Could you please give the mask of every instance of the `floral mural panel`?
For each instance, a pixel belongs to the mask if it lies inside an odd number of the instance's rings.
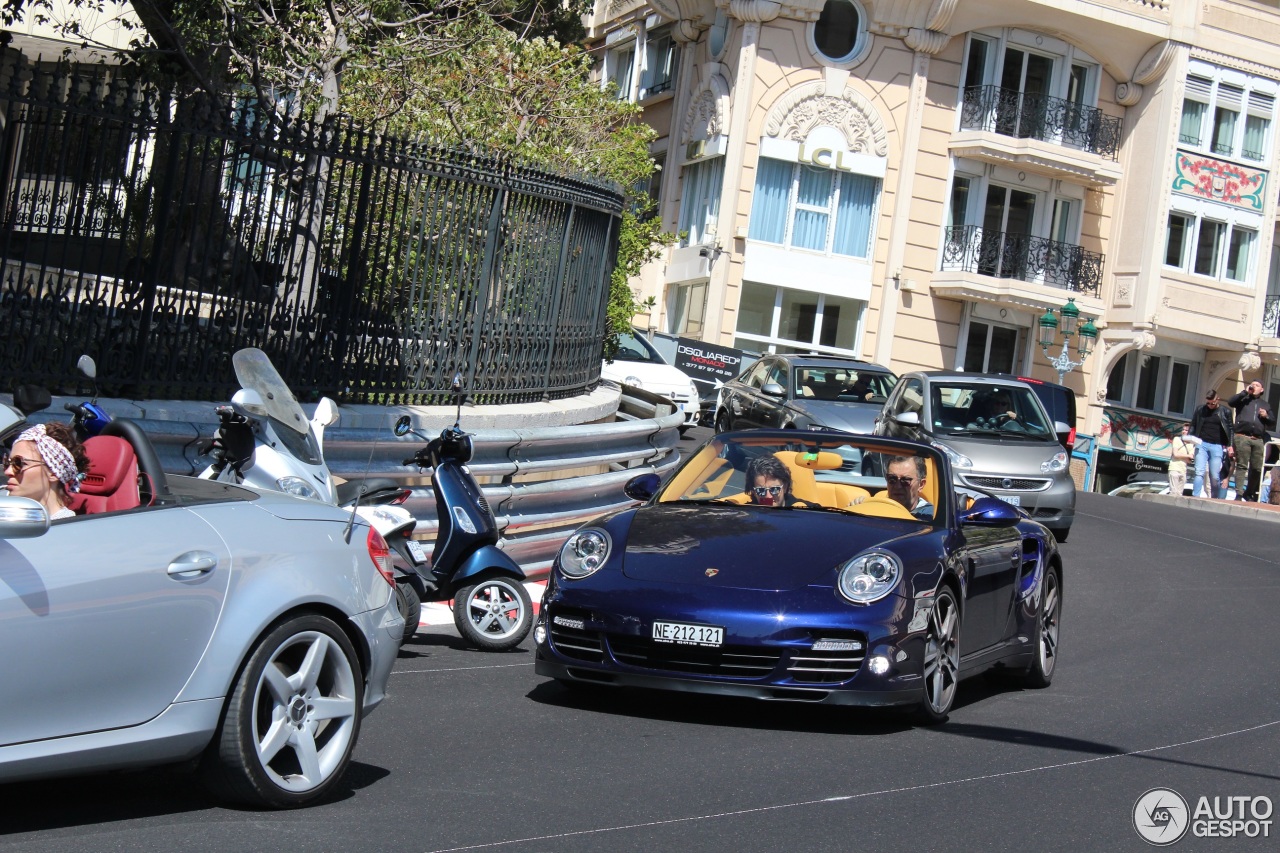
[[[1179,151],[1176,158],[1176,172],[1172,186],[1173,191],[1186,195],[1227,204],[1257,212],[1262,212],[1267,172],[1208,157]]]

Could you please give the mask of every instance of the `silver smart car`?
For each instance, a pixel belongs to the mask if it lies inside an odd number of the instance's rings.
[[[1059,541],[1065,541],[1074,519],[1076,486],[1069,470],[1069,457],[1061,442],[1072,425],[1051,421],[1039,399],[1026,383],[1003,377],[975,373],[928,371],[903,374],[875,424],[875,434],[926,441],[944,450],[949,456],[956,484],[981,489],[1023,509],[1032,518],[1048,527]]]

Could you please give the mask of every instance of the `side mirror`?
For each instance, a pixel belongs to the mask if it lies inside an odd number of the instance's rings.
[[[255,390],[242,388],[235,393],[231,399],[232,406],[243,415],[257,419],[267,417],[267,409],[260,395]]]
[[[412,423],[411,418],[407,415],[403,415],[394,423],[393,430],[394,434],[398,437],[402,437],[412,432]]]
[[[93,358],[85,354],[80,356],[77,362],[77,369],[88,378],[92,380],[96,379],[96,364]]]
[[[645,473],[628,480],[623,489],[625,496],[637,501],[646,502],[652,499],[657,493],[661,483],[661,479],[657,473]]]
[[[1053,427],[1060,444],[1070,453],[1073,449],[1073,443],[1071,440],[1072,428],[1067,424],[1061,421],[1055,421]]]
[[[0,497],[0,539],[9,539],[32,538],[42,536],[49,528],[50,520],[46,509],[38,502],[29,498],[15,497]]]
[[[894,421],[899,425],[916,428],[920,427],[920,417],[918,412],[912,411],[905,411],[894,416]]]
[[[1021,516],[1017,509],[996,497],[983,497],[977,499],[970,507],[959,512],[959,520],[962,525],[970,525],[992,527],[1006,527],[1014,525],[1020,520]]]
[[[773,382],[768,382],[763,385],[761,389],[762,393],[768,396],[780,398],[786,396],[786,391],[780,384]]]
[[[317,406],[312,419],[313,423],[326,427],[330,426],[338,422],[340,415],[337,405],[331,398],[326,397],[322,397]]]

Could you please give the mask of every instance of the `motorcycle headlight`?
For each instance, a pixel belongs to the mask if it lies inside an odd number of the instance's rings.
[[[1058,472],[1066,469],[1068,462],[1068,457],[1065,451],[1058,451],[1050,458],[1041,464],[1041,472],[1046,473]]]
[[[867,604],[879,600],[892,592],[902,575],[902,563],[896,556],[886,551],[871,551],[853,558],[842,566],[839,573],[838,588],[843,597],[854,603]]]
[[[564,575],[571,579],[579,579],[587,577],[599,569],[607,561],[611,548],[611,538],[606,531],[596,528],[586,528],[573,534],[563,545],[559,556],[560,568]]]
[[[951,448],[943,444],[931,442],[934,447],[945,453],[950,460],[953,467],[964,468],[973,468],[973,462],[970,458],[957,452]]]
[[[280,491],[297,497],[314,500],[320,500],[320,495],[313,487],[302,478],[295,476],[288,476],[277,480],[277,486]]]

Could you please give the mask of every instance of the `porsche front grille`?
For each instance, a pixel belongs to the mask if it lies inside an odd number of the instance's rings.
[[[787,672],[794,681],[804,683],[817,683],[824,684],[844,682],[854,677],[861,667],[866,654],[865,642],[860,641],[856,649],[830,651],[815,651],[811,649],[794,650],[791,654]]]
[[[1052,480],[1045,478],[1010,477],[965,475],[965,479],[969,485],[983,489],[995,489],[1025,491],[1041,491],[1050,487]]]
[[[774,671],[781,659],[778,653],[752,647],[730,646],[710,648],[658,643],[644,638],[610,635],[608,639],[610,648],[619,662],[638,668],[751,679],[766,677]]]
[[[594,663],[604,663],[603,645],[598,632],[572,627],[559,623],[556,617],[567,617],[566,621],[585,622],[590,614],[558,610],[553,618],[549,620],[547,625],[552,647],[563,657]]]

